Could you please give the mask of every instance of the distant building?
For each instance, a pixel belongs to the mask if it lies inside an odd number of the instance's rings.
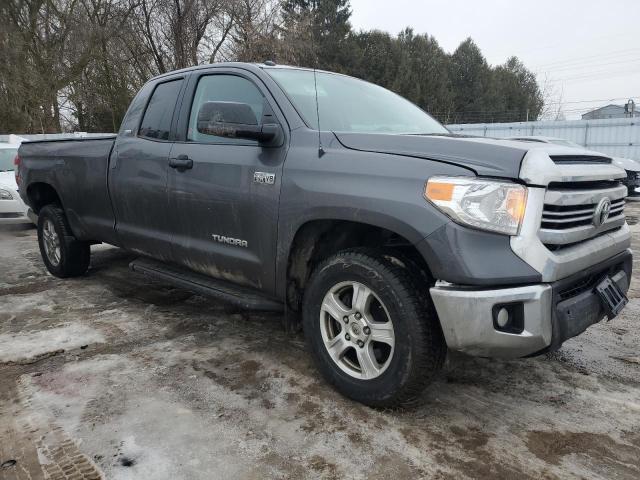
[[[581,116],[583,120],[607,119],[618,118],[628,118],[632,116],[630,112],[626,112],[625,105],[618,105],[610,104],[605,106],[595,109],[586,113]],[[638,107],[637,105],[633,117],[640,117],[640,111],[638,111]]]

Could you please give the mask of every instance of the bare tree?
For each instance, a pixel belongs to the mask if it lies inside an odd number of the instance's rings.
[[[534,75],[515,58],[496,68],[489,66],[478,48],[473,45],[473,55],[461,55],[458,51],[473,44],[467,40],[452,56],[443,51],[431,36],[414,34],[409,28],[396,36],[382,32],[353,32],[349,22],[351,12],[348,0],[0,0],[0,132],[43,132],[78,129],[89,131],[117,131],[133,95],[149,78],[168,71],[209,62],[235,60],[260,62],[269,59],[284,63],[325,68],[361,77],[385,86],[410,99],[446,121],[455,120],[462,113],[477,121],[497,114],[502,119],[529,111],[535,119],[545,101],[545,117],[559,119],[562,102],[549,101],[556,96],[548,81],[543,82],[542,95]],[[475,61],[481,82],[459,82],[460,76],[450,68],[455,64],[462,73],[471,69]]]
[[[275,58],[278,47],[278,34],[280,27],[279,3],[272,0],[239,0],[235,5],[235,23],[230,32],[231,41],[230,48],[230,53],[233,58],[239,61],[257,62]]]
[[[4,87],[21,96],[21,109],[25,129],[36,131],[58,131],[60,127],[60,116],[59,93],[73,78],[77,77],[90,60],[92,51],[95,45],[95,35],[92,29],[83,28],[91,14],[92,4],[85,0],[11,0],[2,4],[1,16],[8,22],[9,38],[5,38],[3,49],[9,50],[5,55],[14,57],[15,62],[9,65],[19,71],[20,83],[17,87]]]
[[[218,30],[222,31],[221,36],[224,42],[232,21],[235,1],[223,0],[140,0],[140,5],[135,19],[144,43],[148,48],[154,61],[156,73],[161,73],[198,64],[210,59],[211,54],[207,52],[207,46]]]

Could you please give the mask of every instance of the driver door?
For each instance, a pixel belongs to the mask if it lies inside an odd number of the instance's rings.
[[[172,228],[172,257],[178,262],[200,273],[267,291],[274,289],[278,210],[283,163],[285,158],[288,133],[280,146],[265,147],[253,140],[216,136],[215,132],[201,133],[197,129],[198,114],[207,102],[234,102],[250,105],[257,124],[278,122],[285,126],[283,117],[277,120],[275,103],[259,80],[242,69],[217,69],[203,73],[194,74],[190,80],[181,111],[182,139],[174,144],[172,152],[168,179],[170,224]]]

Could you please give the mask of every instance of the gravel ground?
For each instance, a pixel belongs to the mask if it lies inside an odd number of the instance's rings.
[[[344,399],[323,383],[305,352],[302,335],[284,335],[279,316],[245,312],[128,272],[129,253],[102,245],[93,248],[92,268],[84,278],[63,281],[47,275],[40,258],[33,228],[0,227],[0,479],[78,478],[140,479],[387,478],[640,478],[640,284],[636,274],[629,305],[620,317],[594,326],[552,355],[506,362],[451,354],[443,374],[425,394],[420,407],[409,411],[376,411]],[[636,249],[640,242],[639,205],[627,207]]]

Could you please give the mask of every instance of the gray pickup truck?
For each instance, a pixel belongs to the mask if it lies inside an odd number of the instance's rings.
[[[614,318],[624,306],[631,276],[630,232],[624,214],[626,188],[620,183],[626,174],[602,154],[552,145],[456,136],[415,105],[376,85],[339,74],[266,64],[231,63],[201,66],[164,74],[149,81],[134,98],[117,136],[94,139],[32,142],[21,145],[16,172],[22,198],[39,215],[38,238],[44,263],[53,276],[82,276],[90,266],[90,245],[104,241],[140,255],[130,269],[249,309],[283,311],[287,329],[302,324],[310,351],[325,379],[346,396],[375,407],[412,404],[442,366],[448,348],[477,356],[517,358],[549,352],[605,317]]]

